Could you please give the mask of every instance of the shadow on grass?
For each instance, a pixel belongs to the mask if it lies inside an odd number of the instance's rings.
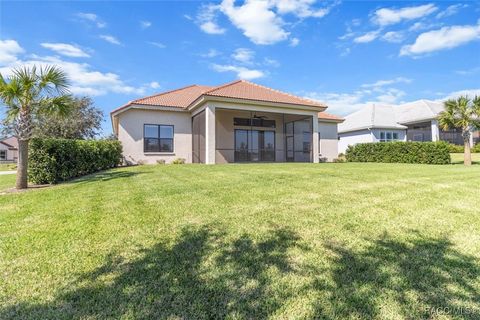
[[[334,254],[332,274],[333,285],[329,286],[317,282],[316,287],[331,292],[330,306],[335,312],[336,318],[389,319],[393,318],[414,319],[433,319],[440,315],[464,319],[480,319],[480,299],[479,282],[480,268],[478,260],[455,250],[449,240],[424,237],[414,232],[409,241],[401,242],[385,236],[379,240],[371,242],[367,249],[360,251],[353,251],[337,244],[330,243],[325,246]],[[325,313],[324,305],[316,304],[316,316],[330,319]]]
[[[109,257],[104,265],[90,273],[81,276],[74,289],[63,292],[51,304],[21,304],[0,310],[0,318],[49,318],[53,319],[114,318],[126,317],[146,319],[178,318],[183,319],[208,319],[221,318],[234,315],[241,318],[265,317],[281,306],[281,302],[270,296],[268,290],[272,280],[267,274],[267,270],[274,267],[287,272],[290,268],[285,251],[297,241],[297,235],[286,229],[273,230],[266,240],[255,243],[245,235],[228,244],[222,241],[224,234],[209,227],[204,227],[196,229],[184,229],[181,235],[173,245],[161,243],[141,252],[141,258],[128,262],[119,257]],[[214,270],[209,269],[209,263],[222,267]],[[212,260],[206,259],[208,255]]]
[[[95,182],[108,181],[118,179],[122,179],[131,177],[139,175],[148,174],[152,172],[143,171],[139,172],[133,171],[125,171],[116,169],[110,170],[102,171],[74,179],[69,181],[64,181],[72,184],[83,183],[90,183]]]
[[[400,242],[388,237],[373,242],[365,249],[358,251],[349,250],[339,244],[329,243],[324,246],[332,253],[329,264],[315,262],[300,262],[306,257],[292,257],[290,252],[312,253],[308,247],[301,244],[300,237],[287,227],[271,230],[259,241],[245,234],[231,239],[217,227],[204,226],[193,228],[185,228],[173,243],[160,243],[139,252],[139,258],[128,261],[119,256],[109,256],[100,268],[79,277],[77,282],[59,292],[51,303],[22,303],[0,309],[0,318],[67,319],[99,318],[182,319],[221,319],[226,318],[255,319],[296,317],[299,310],[288,310],[288,316],[279,316],[288,302],[299,298],[301,311],[310,310],[309,319],[340,319],[427,318],[432,316],[432,308],[455,308],[464,304],[479,308],[478,278],[479,270],[478,261],[456,251],[448,240],[417,237],[407,242]],[[469,314],[460,314],[457,318],[479,318],[478,309],[468,309]]]

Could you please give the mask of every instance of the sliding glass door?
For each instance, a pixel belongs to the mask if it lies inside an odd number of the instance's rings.
[[[235,132],[235,162],[244,162],[275,161],[275,131],[252,130],[236,129]]]

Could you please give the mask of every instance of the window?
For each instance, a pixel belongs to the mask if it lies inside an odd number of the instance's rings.
[[[398,138],[398,134],[397,132],[381,131],[380,134],[380,142],[388,142],[400,140]]]
[[[174,127],[170,125],[155,125],[145,124],[144,127],[144,152],[173,152],[173,145]]]
[[[7,151],[5,150],[0,150],[0,160],[7,160]]]

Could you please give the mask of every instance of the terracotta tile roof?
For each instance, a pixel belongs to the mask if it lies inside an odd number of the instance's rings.
[[[131,101],[125,105],[112,111],[113,114],[134,104],[147,105],[163,107],[170,107],[183,109],[187,108],[198,99],[203,96],[232,98],[266,102],[311,106],[321,108],[326,108],[325,104],[296,96],[266,87],[243,80],[236,81],[215,87],[199,85],[193,85],[174,90],[161,93],[149,96]]]
[[[7,146],[13,149],[18,149],[18,142],[17,138],[12,136],[12,137],[7,138],[0,141],[0,143],[2,143]]]
[[[130,103],[134,104],[153,105],[173,107],[183,108],[187,108],[188,106],[205,92],[215,87],[196,85],[189,86],[174,90],[165,92],[134,100]]]
[[[326,105],[315,101],[299,97],[250,82],[243,80],[237,80],[237,81],[214,88],[204,93],[204,95],[209,96],[243,99],[278,103],[282,103],[300,105],[305,105],[324,108]]]
[[[344,120],[344,119],[335,115],[324,112],[319,112],[318,114],[318,118],[321,119],[333,121],[343,122]]]

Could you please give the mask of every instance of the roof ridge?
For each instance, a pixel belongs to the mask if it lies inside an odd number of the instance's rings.
[[[140,100],[142,100],[154,97],[159,96],[166,94],[171,93],[189,88],[191,87],[198,86],[200,86],[196,84],[192,84],[187,86],[171,90],[159,93],[158,93],[140,98],[132,100],[128,103],[134,103]]]
[[[374,102],[372,105],[372,112],[371,121],[371,125],[374,126],[375,124],[375,114],[376,106]]]
[[[216,90],[224,88],[230,86],[239,82],[243,82],[244,80],[239,79],[241,80],[237,80],[230,82],[224,84],[213,88],[202,93],[202,95],[209,95],[207,94]]]
[[[284,94],[288,96],[312,103],[318,103],[322,105],[326,106],[324,103],[317,101],[305,98],[282,91],[272,88],[268,87],[255,83],[245,80],[239,80],[250,84],[259,87],[275,92],[282,94]]]

